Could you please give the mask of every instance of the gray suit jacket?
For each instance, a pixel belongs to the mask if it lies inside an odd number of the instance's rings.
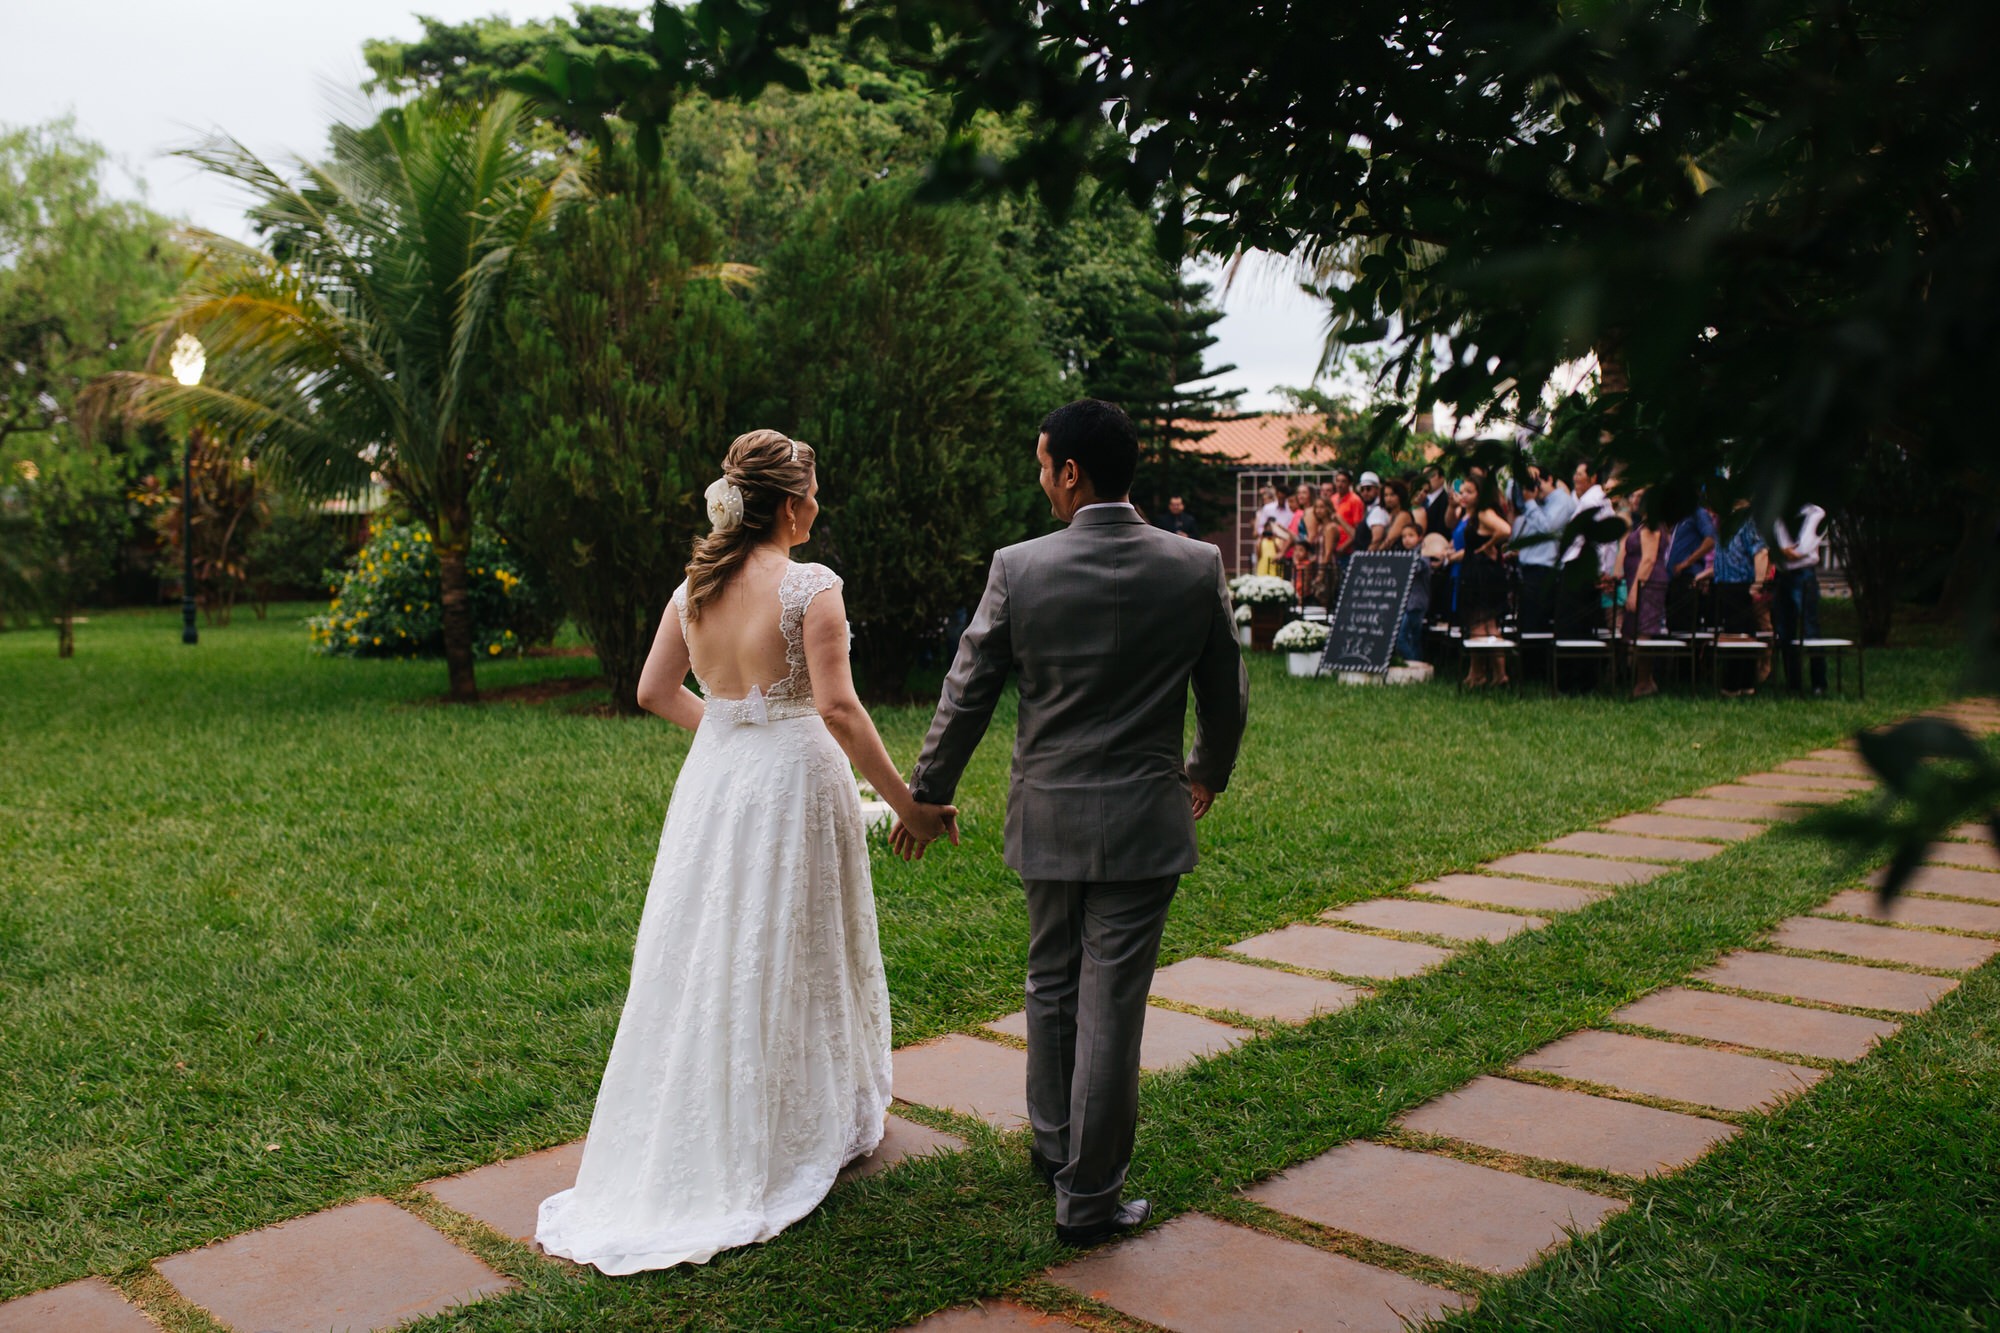
[[[1247,722],[1247,684],[1218,550],[1150,527],[1127,507],[1081,512],[1066,529],[997,552],[980,605],[962,639],[911,783],[920,801],[948,803],[1012,672],[1019,679],[1019,714],[1005,827],[1005,861],[1025,879],[1105,882],[1184,874],[1198,862],[1189,778],[1219,792],[1226,787]],[[1197,727],[1193,751],[1183,760],[1181,750],[1189,685],[1193,686]]]

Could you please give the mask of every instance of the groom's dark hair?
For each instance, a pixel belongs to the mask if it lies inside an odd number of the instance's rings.
[[[1099,499],[1120,501],[1129,495],[1138,464],[1138,440],[1136,430],[1126,413],[1113,403],[1085,397],[1053,410],[1041,424],[1041,433],[1047,437],[1047,448],[1053,464],[1058,466],[1072,458],[1089,478]]]

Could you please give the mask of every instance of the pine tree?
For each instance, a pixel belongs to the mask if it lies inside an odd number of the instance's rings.
[[[1205,489],[1212,482],[1217,459],[1193,447],[1212,430],[1212,423],[1234,415],[1240,391],[1227,391],[1209,381],[1235,369],[1235,365],[1206,366],[1204,354],[1220,340],[1211,328],[1222,319],[1222,311],[1208,302],[1209,284],[1173,275],[1154,275],[1114,314],[1104,353],[1085,369],[1087,393],[1122,405],[1138,427],[1142,466],[1137,486],[1143,501],[1160,502],[1168,495]]]

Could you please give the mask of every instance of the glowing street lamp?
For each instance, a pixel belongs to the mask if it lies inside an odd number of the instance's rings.
[[[183,481],[183,625],[182,642],[191,645],[198,642],[195,605],[191,523],[193,501],[192,488],[192,462],[195,428],[191,426],[185,443]],[[185,387],[192,388],[200,384],[206,365],[205,349],[197,337],[183,332],[176,340],[170,352],[169,363],[174,379]]]

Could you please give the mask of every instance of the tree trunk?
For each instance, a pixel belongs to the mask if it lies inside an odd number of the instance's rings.
[[[1993,515],[1982,506],[1968,506],[1962,509],[1960,534],[1939,599],[1939,610],[1949,615],[1959,614],[1969,606],[1985,579],[1995,552],[1997,527]]]
[[[446,518],[435,526],[433,535],[440,567],[442,630],[451,702],[476,703],[478,699],[474,668],[473,631],[467,570],[471,524]]]
[[[74,656],[74,618],[72,613],[66,610],[57,616],[56,625],[58,636],[58,651],[59,659],[67,659]]]
[[[1600,396],[1625,395],[1630,392],[1629,371],[1625,351],[1625,337],[1622,329],[1608,328],[1600,333],[1594,348],[1598,362]]]
[[[639,680],[660,622],[661,608],[646,606],[621,606],[603,623],[585,624],[583,628],[597,654],[601,668],[609,683],[613,708],[621,715],[638,716],[644,713],[636,698]]]

